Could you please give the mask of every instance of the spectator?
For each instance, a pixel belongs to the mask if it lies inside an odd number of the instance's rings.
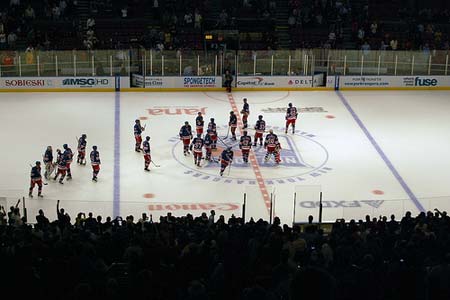
[[[13,31],[8,34],[7,42],[8,40],[8,46],[11,48],[9,49],[14,49],[16,45],[17,38],[18,38],[15,32]]]
[[[128,17],[128,10],[127,6],[126,6],[122,8],[121,11],[121,16],[124,20],[125,19]]]
[[[184,19],[185,25],[189,27],[192,26],[193,21],[192,14],[193,13],[187,12],[186,12],[184,16]]]
[[[86,27],[89,31],[89,29],[93,29],[95,26],[95,19],[93,17],[89,17],[87,20],[86,25]]]
[[[361,45],[361,50],[363,50],[363,54],[366,55],[368,55],[370,51],[371,47],[370,46],[367,42],[366,40],[362,46]]]
[[[199,29],[201,29],[202,20],[202,16],[197,8],[195,11],[194,18],[195,22],[194,24],[194,28]]]
[[[5,226],[7,225],[7,221],[6,217],[7,215],[5,210],[3,206],[0,206],[0,226]]]
[[[29,21],[35,19],[35,12],[32,6],[30,5],[29,4],[24,13],[24,18]]]
[[[20,5],[20,0],[10,0],[10,7],[12,8],[21,6]]]
[[[49,220],[44,214],[43,210],[41,209],[39,209],[38,214],[36,217],[36,223],[37,221],[36,227],[40,229],[40,230],[44,230],[47,229],[50,224]]]
[[[390,45],[391,49],[395,51],[395,49],[396,51],[398,47],[398,43],[397,39],[393,38],[390,42]]]
[[[55,5],[54,5],[52,9],[52,16],[53,20],[58,21],[60,19],[61,13],[59,6]]]

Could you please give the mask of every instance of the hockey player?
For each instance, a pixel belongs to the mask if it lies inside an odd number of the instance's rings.
[[[196,131],[197,137],[200,133],[201,136],[203,134],[204,122],[203,117],[201,112],[198,112],[198,116],[196,118]]]
[[[136,140],[135,146],[135,150],[136,152],[140,152],[141,148],[142,139],[141,135],[142,133],[145,129],[145,127],[142,127],[139,119],[136,119],[135,121],[134,130],[135,142]]]
[[[61,179],[60,177],[59,182],[61,184],[63,184],[63,181],[66,175],[67,165],[67,161],[66,163],[65,157],[61,151],[62,150],[57,149],[57,172],[54,178],[54,180],[57,180],[58,176],[61,175]]]
[[[196,164],[199,168],[202,157],[202,149],[204,145],[204,140],[202,139],[200,134],[198,134],[196,138],[193,139],[191,144],[190,146],[190,150],[193,151],[194,159],[194,164]]]
[[[43,159],[43,160],[45,167],[44,177],[47,179],[49,179],[49,177],[53,171],[53,170],[55,166],[53,163],[53,156],[52,147],[50,146],[48,146],[44,154]]]
[[[212,130],[208,129],[204,139],[204,146],[206,151],[206,155],[205,160],[209,161],[211,160],[212,148],[212,143],[213,143],[211,135],[211,131]]]
[[[150,145],[149,140],[150,142],[150,137],[148,136],[146,136],[146,138],[144,142],[143,143],[144,164],[145,165],[144,170],[146,171],[150,171],[148,168],[151,162],[151,152]]]
[[[184,125],[181,128],[179,133],[180,137],[183,143],[183,151],[185,156],[190,153],[189,150],[189,148],[190,142],[193,136],[192,135],[192,130],[191,125],[189,125],[188,121],[185,121]]]
[[[254,128],[256,130],[255,135],[254,146],[258,145],[257,144],[258,138],[260,142],[260,146],[262,146],[263,142],[263,133],[265,132],[266,124],[264,120],[262,115],[260,115],[259,114],[258,119]]]
[[[67,144],[64,144],[63,146],[64,150],[63,155],[67,165],[66,167],[67,173],[67,180],[71,180],[72,178],[71,170],[70,167],[73,160],[73,153],[71,149],[69,148]]]
[[[212,150],[216,150],[217,148],[217,138],[218,140],[217,133],[217,126],[214,118],[211,118],[209,123],[208,126],[209,134],[211,138],[212,142]]]
[[[269,134],[267,134],[265,140],[264,147],[267,151],[265,157],[265,161],[266,163],[269,159],[271,155],[274,155],[276,164],[279,164],[281,160],[280,157],[281,146],[278,140],[278,139],[277,135],[273,133],[273,130],[269,130]]]
[[[83,165],[83,164],[86,165],[86,158],[85,160],[86,152],[86,148],[87,142],[86,140],[87,136],[86,134],[82,134],[82,135],[78,140],[78,146],[77,148],[78,152],[77,159],[77,163]],[[84,160],[84,164],[83,162]]]
[[[91,165],[93,170],[93,176],[92,180],[96,182],[97,182],[97,177],[100,170],[100,164],[101,164],[99,152],[97,150],[97,146],[93,146],[92,149],[93,149],[90,154]]]
[[[248,163],[249,151],[250,153],[251,146],[252,144],[251,137],[247,135],[247,131],[243,131],[243,136],[241,136],[239,146],[240,150],[241,148],[244,163]]]
[[[228,166],[232,164],[234,154],[231,147],[229,147],[223,151],[221,155],[221,165],[220,176],[222,176],[225,169]]]
[[[237,122],[237,118],[233,111],[230,112],[229,122],[228,124],[230,128],[232,135],[232,140],[236,140],[236,134]]]
[[[43,197],[42,194],[42,182],[41,169],[41,165],[40,161],[36,161],[35,166],[32,167],[30,176],[31,178],[29,192],[29,197],[33,197],[32,193],[34,188],[37,183],[38,187],[38,197]]]
[[[249,104],[247,102],[247,98],[243,98],[243,103],[244,101],[243,107],[241,111],[243,124],[243,128],[246,129],[248,126],[248,117],[250,113],[249,106]]]
[[[289,103],[288,106],[285,119],[286,119],[286,123],[285,134],[287,134],[289,125],[292,124],[292,132],[294,135],[295,131],[295,123],[298,115],[297,108],[292,105],[292,103]]]

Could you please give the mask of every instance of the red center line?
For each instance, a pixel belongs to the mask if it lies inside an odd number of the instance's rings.
[[[267,209],[270,215],[270,198],[264,179],[262,175],[255,155],[253,149],[251,149],[249,156],[251,164],[253,170],[260,190]],[[242,136],[242,131],[243,124],[241,116],[236,104],[235,100],[230,92],[228,95],[228,99],[231,105],[233,111],[237,117],[238,121],[238,126]]]

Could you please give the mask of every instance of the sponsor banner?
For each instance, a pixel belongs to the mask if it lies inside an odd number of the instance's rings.
[[[339,79],[339,88],[401,88],[405,87],[410,88],[437,87],[450,87],[450,76],[340,76]]]
[[[324,76],[322,72],[321,74],[317,74],[313,76],[237,76],[236,86],[244,88],[304,88],[322,86],[324,83]]]
[[[116,82],[116,77],[4,77],[0,79],[0,89],[35,89],[68,88],[114,88],[118,85],[123,88],[129,87],[129,82],[128,77],[122,77]]]
[[[151,76],[146,76],[144,81],[144,77],[141,75],[133,74],[132,81],[132,85],[136,87],[155,88],[222,88],[222,78],[217,76]]]

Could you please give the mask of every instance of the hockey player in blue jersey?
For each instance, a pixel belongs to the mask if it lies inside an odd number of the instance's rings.
[[[202,157],[203,152],[202,149],[204,145],[204,140],[202,139],[200,134],[198,134],[196,138],[193,139],[191,144],[190,146],[190,150],[193,151],[194,159],[194,164],[196,164],[199,168]]]
[[[38,197],[43,197],[42,194],[42,182],[41,169],[41,165],[40,161],[36,161],[35,166],[32,167],[30,176],[31,178],[29,192],[29,197],[33,197],[32,193],[34,188],[37,183],[38,187]]]
[[[71,170],[70,167],[73,160],[73,153],[71,149],[69,148],[67,144],[64,144],[63,146],[64,150],[63,155],[66,162],[67,180],[71,180],[72,178]]]
[[[90,154],[91,165],[93,170],[93,176],[92,180],[96,182],[97,182],[97,177],[100,170],[100,165],[101,163],[100,158],[99,151],[97,151],[97,146],[93,146],[92,149],[93,149]]]
[[[223,151],[221,155],[221,165],[220,176],[222,176],[224,171],[226,168],[228,166],[232,164],[234,154],[231,147],[229,147]]]
[[[134,128],[135,146],[135,150],[136,152],[140,152],[141,148],[142,139],[141,135],[144,130],[145,130],[145,126],[143,127],[142,127],[139,119],[136,119],[135,122]]]
[[[204,145],[206,152],[205,160],[210,161],[211,159],[212,151],[212,147],[213,141],[210,134],[211,130],[209,129],[208,129],[204,139]]]
[[[192,130],[191,125],[189,125],[188,121],[185,121],[184,125],[181,127],[179,132],[180,140],[182,140],[183,144],[183,151],[184,155],[186,155],[190,153],[189,151],[189,147],[192,137]]]
[[[150,145],[149,140],[150,142],[150,137],[148,136],[146,136],[146,138],[144,142],[143,143],[144,164],[144,170],[146,171],[150,171],[148,168],[151,162],[151,152]]]
[[[82,165],[86,165],[86,158],[85,160],[86,152],[87,141],[86,140],[87,136],[86,134],[82,134],[82,135],[78,140],[78,146],[77,148],[78,152],[77,159],[77,163]],[[84,164],[83,162],[84,160]]]

